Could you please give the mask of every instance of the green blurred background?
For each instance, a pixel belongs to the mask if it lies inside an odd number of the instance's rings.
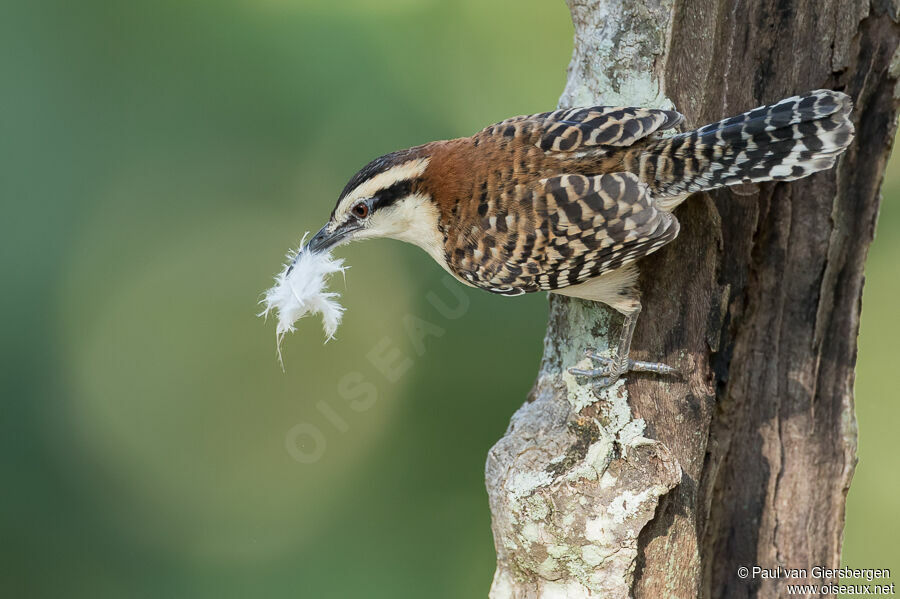
[[[443,273],[418,249],[384,240],[340,251],[350,265],[343,301],[348,310],[337,340],[323,346],[319,321],[307,319],[285,343],[286,374],[275,361],[274,326],[255,317],[259,295],[304,231],[322,225],[347,177],[376,154],[434,139],[465,135],[508,116],[553,108],[563,87],[573,34],[563,1],[518,0],[513,11],[506,2],[415,0],[260,0],[123,2],[48,0],[0,3],[2,250],[3,262],[0,451],[0,595],[12,597],[485,597],[493,573],[494,557],[483,477],[484,458],[532,384],[542,349],[547,299],[539,295],[512,301],[456,287],[469,301],[463,318],[446,318],[427,298],[429,292],[455,306]],[[855,567],[899,567],[895,424],[900,413],[890,388],[900,330],[893,306],[900,292],[900,168],[891,167],[878,236],[869,259],[857,384],[861,455],[848,506],[844,561]],[[407,334],[410,315],[431,323],[423,351]],[[409,366],[398,378],[385,375],[373,353]],[[314,464],[294,459],[320,453]],[[318,430],[318,441],[296,432]]]

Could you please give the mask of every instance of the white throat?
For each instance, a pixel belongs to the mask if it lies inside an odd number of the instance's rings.
[[[444,241],[439,228],[439,211],[427,195],[414,194],[400,200],[381,214],[377,212],[373,215],[373,219],[363,236],[368,237],[387,237],[416,245],[424,250],[443,268],[449,271],[445,256]]]

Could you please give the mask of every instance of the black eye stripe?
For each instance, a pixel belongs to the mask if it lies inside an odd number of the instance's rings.
[[[373,210],[389,205],[411,194],[413,181],[410,179],[405,179],[398,181],[387,187],[378,191],[374,196]]]

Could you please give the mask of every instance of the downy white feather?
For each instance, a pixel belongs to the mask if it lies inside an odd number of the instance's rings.
[[[304,245],[308,232],[301,239],[300,248],[288,254],[286,263],[281,273],[275,277],[275,285],[265,293],[265,298],[259,302],[266,307],[259,315],[266,317],[273,311],[277,313],[276,344],[279,360],[281,361],[281,346],[285,333],[294,332],[296,321],[310,313],[322,315],[323,326],[327,341],[332,339],[341,321],[344,309],[336,300],[340,297],[339,293],[326,291],[326,285],[330,276],[337,272],[344,273],[347,267],[343,265],[343,260],[332,256],[330,252],[320,253],[304,251]]]

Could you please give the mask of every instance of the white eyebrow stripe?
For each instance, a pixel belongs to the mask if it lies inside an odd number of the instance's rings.
[[[424,157],[411,160],[394,166],[365,181],[353,190],[344,198],[345,202],[352,202],[359,199],[372,197],[380,190],[385,188],[398,181],[417,178],[423,174],[429,164],[430,158]]]

